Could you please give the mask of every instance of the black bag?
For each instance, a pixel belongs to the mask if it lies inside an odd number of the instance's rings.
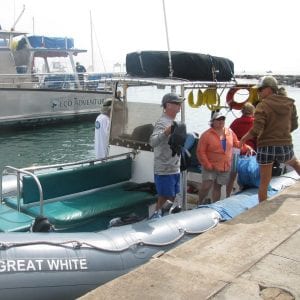
[[[172,156],[178,155],[179,157],[180,155],[185,142],[187,134],[186,129],[186,125],[183,123],[179,123],[174,121],[172,126],[171,127],[171,134],[169,138],[168,144],[169,144],[172,151]]]
[[[183,52],[172,51],[171,55],[173,70],[173,77],[198,81],[230,81],[234,75],[234,65],[232,61],[226,58],[218,57],[204,54]],[[143,51],[141,52],[133,52],[126,55],[126,70],[128,75],[146,77],[170,77],[168,51]]]

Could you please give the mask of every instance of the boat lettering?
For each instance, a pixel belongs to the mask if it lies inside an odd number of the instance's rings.
[[[77,106],[81,106],[96,105],[98,104],[99,106],[101,103],[102,102],[98,99],[79,99],[81,100],[76,99],[74,103],[76,107]]]
[[[86,270],[88,269],[87,260],[86,258],[76,258],[72,259],[10,259],[0,260],[0,273],[19,272],[26,272],[47,271],[71,271]]]
[[[103,101],[103,99],[95,99],[97,98],[91,99],[76,99],[78,98],[72,99],[65,99],[60,98],[56,99],[53,99],[51,102],[51,108],[54,109],[64,108],[77,107],[92,106],[96,106],[96,105],[100,106]]]

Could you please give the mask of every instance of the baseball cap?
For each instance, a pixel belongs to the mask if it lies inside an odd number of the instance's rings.
[[[105,107],[110,106],[111,106],[112,102],[112,99],[108,98],[110,99],[105,99],[103,103],[103,106],[107,106]]]
[[[112,99],[108,98],[109,99],[105,99],[101,107],[101,112],[105,114],[106,113],[108,113],[111,107],[112,103]]]
[[[175,93],[167,93],[169,94],[165,94],[162,99],[162,104],[160,104],[164,107],[166,104],[167,103],[182,103],[184,100],[185,99],[181,97]]]
[[[214,112],[214,113],[211,118],[211,121],[216,120],[222,118],[226,118],[226,116],[221,112]]]
[[[260,79],[258,83],[255,87],[258,89],[266,87],[271,87],[273,89],[277,90],[278,88],[278,84],[276,78],[272,76],[265,76],[261,78]]]

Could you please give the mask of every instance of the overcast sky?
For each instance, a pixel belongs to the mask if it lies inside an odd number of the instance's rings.
[[[236,73],[244,71],[247,73],[273,71],[273,73],[300,74],[300,48],[299,35],[300,23],[299,13],[300,1],[294,0],[165,0],[170,48],[174,51],[187,51],[226,57],[234,61]],[[135,51],[148,50],[167,50],[167,45],[162,0],[89,0],[81,1],[59,0],[0,0],[1,5],[0,16],[0,23],[3,29],[10,29],[25,4],[25,12],[16,26],[15,30],[24,31],[32,33],[34,25],[35,34],[42,35],[74,38],[76,48],[83,48],[88,50],[88,54],[77,59],[87,67],[91,64],[90,11],[95,29],[94,42],[94,52],[97,71],[104,71],[100,55],[100,50],[107,70],[112,72],[114,63],[124,64],[126,53]]]

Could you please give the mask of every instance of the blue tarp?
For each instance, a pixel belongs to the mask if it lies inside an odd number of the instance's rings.
[[[74,48],[74,40],[71,38],[50,37],[41,36],[29,36],[27,37],[30,43],[30,46],[34,48],[42,48],[61,49],[70,49]],[[26,39],[22,38],[18,43],[17,50],[20,50],[26,47],[27,43]]]
[[[199,208],[203,207],[207,207],[211,208],[215,210],[219,213],[221,217],[221,221],[226,221],[231,219],[246,211],[254,206],[258,205],[258,188],[252,188],[245,191],[241,192],[223,200],[218,201],[214,203],[205,205],[200,205]],[[270,190],[268,193],[269,197],[274,195],[278,192],[274,190]]]
[[[249,188],[229,197],[211,204],[201,205],[197,208],[207,207],[215,210],[219,213],[221,217],[221,221],[226,221],[231,219],[246,211],[251,208],[259,204],[258,197],[258,188]],[[300,178],[296,171],[292,171],[280,176],[272,178],[268,188],[268,197],[272,197],[283,189],[295,183],[295,181],[299,180]]]

